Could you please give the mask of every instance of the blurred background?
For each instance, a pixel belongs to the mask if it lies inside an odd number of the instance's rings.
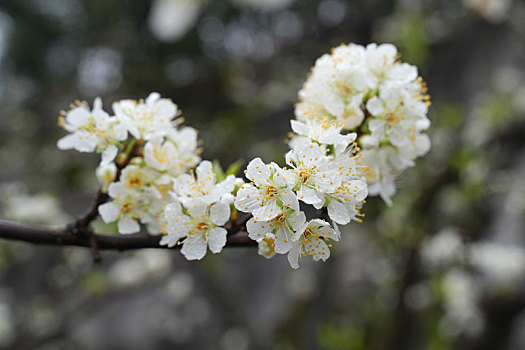
[[[124,98],[144,98],[153,90],[173,99],[183,111],[187,124],[199,129],[204,148],[203,159],[220,160],[223,165],[257,156],[282,163],[296,96],[316,58],[341,43],[392,42],[401,50],[403,60],[416,65],[428,84],[433,103],[430,110],[432,150],[399,178],[394,204],[390,208],[377,198],[368,199],[365,224],[349,224],[327,263],[304,263],[298,271],[291,270],[284,255],[268,261],[249,248],[227,249],[219,255],[208,254],[202,262],[188,262],[175,250],[145,250],[124,253],[103,252],[103,265],[94,265],[88,249],[49,247],[0,241],[0,348],[7,349],[328,349],[525,349],[525,3],[515,0],[353,0],[240,0],[218,1],[178,0],[135,1],[101,0],[1,0],[0,13],[0,218],[14,221],[50,225],[64,225],[86,210],[98,186],[94,173],[99,156],[56,149],[56,140],[65,134],[56,125],[57,115],[76,99],[90,101],[100,95],[109,111],[112,102]]]

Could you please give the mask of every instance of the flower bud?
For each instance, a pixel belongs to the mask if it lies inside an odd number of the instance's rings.
[[[221,197],[220,201],[228,205],[231,205],[234,201],[235,197],[230,193],[226,193]]]
[[[235,187],[239,188],[243,186],[245,183],[245,181],[241,178],[236,178],[234,184],[235,182]]]
[[[96,176],[98,180],[103,187],[103,191],[106,192],[108,187],[115,179],[117,171],[117,167],[114,163],[110,163],[106,165],[99,165],[96,170]]]
[[[275,238],[274,240],[273,234],[272,234],[258,242],[258,254],[268,259],[270,259],[276,255],[275,248]]]

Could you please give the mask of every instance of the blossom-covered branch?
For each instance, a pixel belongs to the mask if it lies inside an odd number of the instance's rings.
[[[97,260],[100,241],[88,225],[99,215],[105,223],[116,223],[119,234],[129,235],[144,231],[163,236],[152,239],[152,243],[170,247],[181,246],[181,253],[189,260],[201,260],[207,252],[218,253],[233,239],[231,231],[245,227],[249,238],[257,242],[260,254],[268,258],[278,254],[287,254],[290,266],[299,268],[299,260],[309,255],[315,261],[325,261],[330,255],[330,246],[342,238],[338,226],[363,221],[361,211],[368,195],[380,195],[388,205],[396,190],[395,178],[430,149],[430,140],[423,132],[431,125],[426,115],[430,103],[425,84],[414,66],[400,62],[396,47],[389,44],[363,46],[352,44],[340,46],[318,59],[302,89],[291,125],[290,151],[283,157],[287,167],[272,162],[266,163],[258,157],[250,161],[244,173],[248,183],[236,176],[239,169],[224,172],[221,167],[201,158],[196,129],[181,126],[180,109],[170,100],[152,92],[145,100],[122,100],[112,104],[113,116],[103,110],[101,100],[97,97],[91,110],[86,103],[78,102],[60,117],[59,124],[70,133],[58,141],[58,148],[101,153],[102,159],[96,173],[102,187],[88,213],[72,225],[65,234],[79,234],[78,243],[87,240]],[[325,212],[324,218],[308,218],[299,203]],[[237,224],[239,212],[248,213],[241,225]]]

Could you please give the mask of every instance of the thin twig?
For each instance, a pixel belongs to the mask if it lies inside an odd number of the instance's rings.
[[[76,221],[75,226],[78,228],[84,227],[88,227],[92,221],[96,219],[98,215],[98,208],[101,204],[105,203],[108,199],[108,194],[99,189],[96,194],[90,207],[86,213],[80,218]]]
[[[109,198],[108,194],[101,189],[99,189],[96,193],[91,205],[85,214],[73,223],[66,226],[64,234],[75,234],[87,238],[88,243],[95,263],[100,263],[102,259],[99,250],[98,237],[91,228],[90,225],[99,215],[98,209],[100,205],[106,202]],[[122,170],[128,165],[130,161],[137,153],[141,144],[134,139],[127,147],[124,151],[124,157],[116,161],[117,169],[116,175],[114,181],[119,181]]]

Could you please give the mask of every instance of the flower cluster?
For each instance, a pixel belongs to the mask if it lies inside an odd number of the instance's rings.
[[[201,161],[196,130],[181,126],[180,112],[173,102],[153,92],[145,101],[123,100],[113,104],[114,116],[103,111],[101,99],[96,99],[92,110],[86,104],[78,102],[60,117],[59,124],[70,133],[58,141],[58,148],[102,153],[102,160],[96,174],[110,200],[97,208],[105,223],[115,222],[120,234],[137,233],[144,229],[151,233],[163,233],[160,244],[170,247],[182,245],[181,252],[188,260],[203,259],[208,249],[215,253],[220,252],[227,242],[226,224],[239,228],[237,210],[251,215],[245,226],[249,237],[258,242],[260,254],[268,258],[278,254],[287,254],[290,265],[298,269],[300,259],[310,255],[314,261],[325,260],[330,256],[331,243],[340,239],[338,226],[361,220],[360,210],[368,194],[379,194],[388,204],[395,191],[394,177],[413,164],[415,159],[427,152],[430,146],[429,138],[421,132],[430,126],[426,115],[429,102],[425,86],[414,67],[398,61],[396,48],[391,45],[369,45],[365,47],[353,44],[336,48],[331,55],[325,55],[318,59],[311,75],[300,93],[301,101],[295,108],[296,119],[291,120],[292,136],[289,142],[290,150],[285,156],[286,168],[254,158],[248,165],[245,174],[249,184],[234,176],[235,170],[226,175],[209,161]],[[305,212],[317,212],[316,217],[308,220]]]
[[[64,112],[58,123],[71,133],[58,141],[59,149],[75,149],[82,152],[102,152],[102,161],[96,172],[98,178],[111,199],[98,207],[101,218],[107,223],[116,222],[119,233],[128,234],[140,232],[143,224],[149,233],[164,233],[159,244],[171,247],[177,244],[183,244],[182,253],[189,259],[200,259],[205,255],[208,245],[213,253],[220,252],[226,241],[226,230],[220,226],[225,224],[230,216],[230,205],[233,201],[232,192],[236,184],[234,175],[227,176],[218,183],[210,161],[200,161],[196,129],[189,127],[180,127],[179,110],[171,100],[161,98],[159,94],[153,92],[145,101],[123,100],[113,104],[113,117],[103,110],[101,100],[97,98],[91,111],[85,103],[76,102],[69,112]]]
[[[340,46],[334,49],[331,55],[325,54],[317,60],[310,75],[299,94],[300,100],[295,109],[296,118],[310,129],[313,135],[320,124],[327,125],[327,121],[335,121],[340,127],[340,131],[357,133],[357,143],[363,148],[362,161],[367,166],[366,175],[370,195],[379,195],[390,205],[392,196],[396,191],[395,178],[407,168],[413,166],[416,158],[425,154],[431,148],[428,136],[422,132],[429,127],[430,123],[426,116],[430,103],[425,84],[418,74],[416,67],[399,61],[397,50],[392,44],[370,44],[365,47],[354,44]],[[333,131],[327,137],[337,140],[342,136]],[[300,136],[304,134],[294,129]],[[292,138],[292,143],[299,142]]]
[[[205,255],[208,247],[214,253],[220,252],[226,243],[227,230],[222,227],[230,218],[230,205],[233,200],[232,193],[236,187],[234,175],[229,175],[217,184],[217,178],[213,170],[212,162],[202,161],[195,170],[188,174],[183,174],[175,178],[172,195],[173,200],[165,207],[164,219],[161,224],[160,232],[165,234],[159,244],[172,247],[178,244],[183,244],[181,252],[189,260],[202,259]]]
[[[316,209],[326,208],[329,218],[338,224],[346,225],[352,220],[359,220],[359,210],[367,195],[367,185],[361,175],[362,168],[355,141],[355,134],[341,135],[341,124],[326,118],[318,118],[304,122],[291,120],[292,128],[298,135],[291,144],[291,149],[285,156],[288,168],[282,168],[273,163],[267,165],[259,158],[252,160],[246,169],[245,174],[250,183],[245,185],[238,191],[234,206],[240,211],[251,213],[253,217],[246,223],[249,237],[259,242],[259,249],[266,257],[272,257],[275,253],[287,254],[291,267],[297,268],[299,259],[311,254],[313,261],[326,260],[330,254],[328,241],[339,241],[339,232],[326,221],[319,219],[313,219],[307,222],[305,213],[300,210],[299,201]]]

